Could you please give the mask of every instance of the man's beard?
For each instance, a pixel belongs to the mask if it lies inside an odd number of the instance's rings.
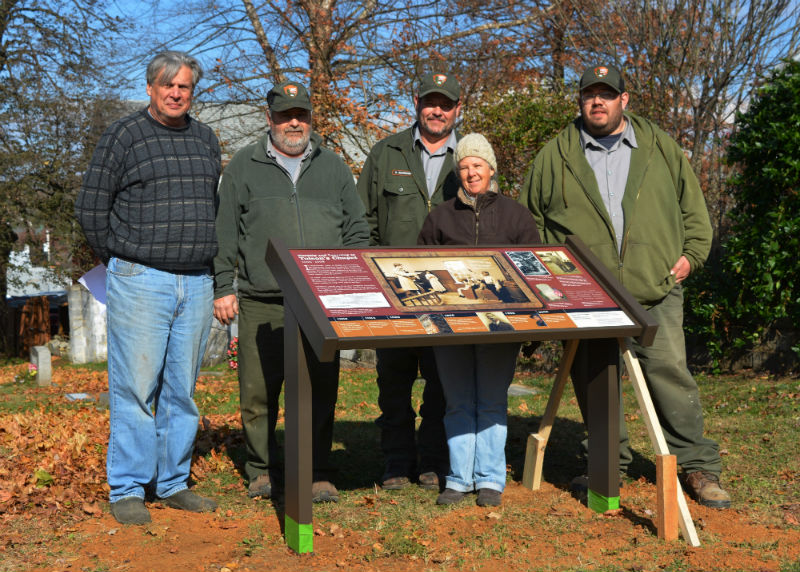
[[[300,138],[290,137],[283,131],[278,131],[276,130],[272,132],[272,141],[274,146],[280,151],[288,155],[293,156],[300,155],[306,148],[310,139],[310,131]],[[300,133],[303,131],[295,131],[291,133]]]
[[[455,126],[455,120],[447,122],[446,118],[443,126],[433,129],[427,118],[419,118],[420,129],[434,137],[443,137],[448,136]]]

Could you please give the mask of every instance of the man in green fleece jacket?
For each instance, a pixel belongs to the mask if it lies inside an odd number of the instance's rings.
[[[459,83],[453,75],[442,73],[428,73],[422,77],[415,96],[416,122],[409,128],[379,141],[370,151],[358,181],[358,191],[366,207],[371,245],[399,247],[415,245],[424,220],[433,207],[455,196],[461,184],[453,170],[453,156],[458,138],[455,128],[461,109]],[[439,490],[441,481],[448,472],[449,460],[444,425],[445,401],[431,347],[385,348],[376,350],[380,415],[376,422],[381,430],[381,444],[385,467],[380,486],[389,490],[403,489],[414,479],[422,488]],[[418,434],[415,430],[417,413],[411,401],[412,389],[419,372],[425,380],[422,404],[419,409],[421,419]]]
[[[580,81],[579,116],[538,153],[523,185],[520,201],[531,210],[546,242],[562,242],[570,234],[578,235],[628,290],[651,313],[660,326],[652,347],[635,346],[669,447],[683,470],[688,490],[701,504],[718,508],[730,507],[730,495],[719,486],[721,463],[718,444],[703,436],[703,416],[697,384],[687,368],[683,324],[683,281],[704,263],[711,246],[712,231],[704,198],[697,179],[679,145],[654,124],[625,110],[629,100],[620,71],[610,65],[598,65],[587,68]],[[586,384],[592,377],[591,342],[583,341],[571,373],[581,411],[586,417]],[[625,471],[632,460],[623,418],[621,422],[620,468]],[[586,477],[579,477],[572,482],[572,489],[586,488]]]
[[[223,173],[219,191],[219,205],[216,223],[219,252],[214,260],[215,280],[214,316],[223,324],[228,324],[239,314],[239,365],[240,405],[247,450],[245,469],[250,497],[269,498],[272,493],[270,471],[274,469],[278,400],[284,377],[282,293],[265,261],[269,239],[278,238],[290,247],[334,248],[368,246],[369,229],[364,218],[364,208],[356,191],[353,174],[338,155],[320,146],[320,137],[312,132],[312,106],[308,92],[300,83],[288,81],[273,87],[268,95],[270,131],[255,143],[237,152]],[[330,480],[329,454],[332,444],[334,413],[338,390],[339,364],[337,355],[333,362],[321,363],[312,355],[310,359],[312,386],[312,497],[315,502],[338,500],[338,492]],[[234,289],[234,276],[238,282],[238,299]]]

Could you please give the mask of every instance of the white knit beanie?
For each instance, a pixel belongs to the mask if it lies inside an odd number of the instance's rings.
[[[495,155],[491,145],[483,135],[478,133],[470,133],[459,140],[456,148],[455,157],[456,170],[460,161],[466,157],[478,157],[486,161],[496,173],[497,171],[497,163]]]

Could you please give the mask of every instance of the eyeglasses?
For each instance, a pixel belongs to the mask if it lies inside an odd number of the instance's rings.
[[[420,108],[432,108],[439,107],[444,112],[449,112],[456,108],[458,101],[454,101],[444,96],[438,97],[433,97],[425,96],[419,99]]]
[[[592,101],[596,98],[599,98],[603,101],[612,101],[619,97],[620,94],[616,92],[606,91],[599,91],[601,92],[589,93],[580,94],[580,98],[583,103],[587,103]]]

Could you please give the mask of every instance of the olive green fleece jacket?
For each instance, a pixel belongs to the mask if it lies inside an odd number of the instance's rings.
[[[524,181],[519,201],[531,210],[545,242],[563,242],[567,235],[576,234],[612,272],[631,294],[643,305],[650,306],[662,299],[675,285],[670,270],[682,255],[686,256],[693,271],[702,266],[710,250],[712,230],[702,191],[686,157],[676,142],[651,122],[629,112],[624,117],[632,123],[638,147],[631,150],[630,168],[622,203],[624,218],[623,243],[618,247],[613,226],[599,191],[594,173],[585,157],[580,141],[580,117],[571,123],[538,153]]]
[[[429,198],[420,151],[414,144],[414,130],[415,126],[379,141],[371,150],[364,164],[358,183],[358,191],[366,209],[366,216],[370,229],[370,244],[380,246],[411,246],[417,244],[417,236],[428,213],[437,205],[456,196],[460,183],[454,171],[453,153],[449,151],[442,166],[434,194]]]
[[[320,146],[320,137],[312,133],[312,152],[302,163],[296,185],[282,167],[267,154],[268,132],[258,141],[238,151],[223,172],[219,188],[216,224],[219,251],[214,260],[215,282],[215,299],[233,293],[234,268],[238,265],[238,288],[240,295],[250,298],[281,296],[281,291],[265,260],[269,239],[280,239],[289,247],[317,248],[360,247],[368,245],[369,230],[364,217],[364,208],[357,194],[352,173],[339,156]]]

